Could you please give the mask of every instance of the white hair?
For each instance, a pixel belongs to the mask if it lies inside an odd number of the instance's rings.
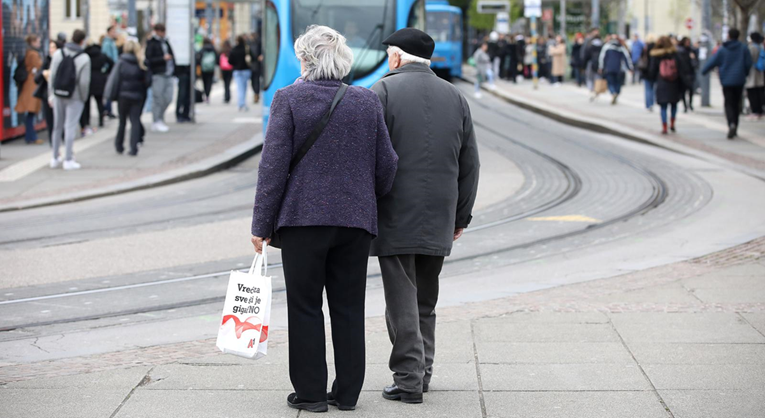
[[[431,61],[427,59],[421,57],[415,56],[404,51],[400,48],[396,46],[388,46],[387,52],[389,55],[393,53],[398,54],[403,64],[412,63],[419,63],[424,64],[429,66],[431,65]]]
[[[346,43],[346,38],[335,30],[327,26],[311,25],[306,30],[294,43],[294,47],[297,58],[303,62],[305,68],[302,78],[307,81],[311,81],[325,79],[338,80],[342,79],[349,74],[353,63],[353,53]]]

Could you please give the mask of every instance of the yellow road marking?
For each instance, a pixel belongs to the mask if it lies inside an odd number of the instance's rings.
[[[586,216],[580,215],[566,215],[564,216],[556,216],[540,217],[528,218],[528,220],[533,221],[546,221],[569,222],[599,223],[603,221]]]

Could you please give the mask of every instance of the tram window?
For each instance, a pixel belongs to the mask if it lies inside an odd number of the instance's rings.
[[[452,13],[451,15],[453,22],[453,40],[459,42],[461,42],[462,38],[462,23],[460,15],[456,13]]]
[[[447,12],[429,12],[426,17],[427,21],[427,28],[426,32],[433,38],[435,42],[449,42],[451,39],[450,34],[451,14]]]
[[[264,72],[264,89],[268,89],[274,76],[278,60],[280,37],[278,15],[273,3],[269,1],[266,5],[264,16],[263,38]]]
[[[309,25],[325,25],[339,31],[346,37],[348,46],[352,49],[354,58],[351,76],[356,80],[370,73],[382,64],[387,57],[386,48],[381,42],[395,31],[395,16],[396,0],[356,0],[352,2],[345,0],[292,0],[292,30],[294,39],[298,38]]]
[[[425,31],[426,29],[426,22],[425,18],[426,14],[425,7],[425,0],[417,0],[413,5],[409,15],[408,22],[407,26]]]

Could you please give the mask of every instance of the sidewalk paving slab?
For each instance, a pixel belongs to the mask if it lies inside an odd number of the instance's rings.
[[[649,391],[585,391],[571,392],[545,391],[543,392],[487,392],[484,396],[486,406],[487,416],[499,418],[653,418],[666,418],[667,414],[655,394]]]

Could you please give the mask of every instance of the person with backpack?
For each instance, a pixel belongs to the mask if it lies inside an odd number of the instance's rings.
[[[13,75],[14,80],[17,84],[19,92],[18,100],[14,109],[19,115],[24,115],[25,125],[25,140],[27,144],[42,144],[44,141],[38,138],[35,126],[35,120],[38,113],[40,112],[42,104],[40,99],[34,96],[37,85],[34,80],[36,75],[40,72],[43,64],[42,55],[40,51],[41,41],[37,35],[28,35],[25,40],[27,45],[27,49],[22,63],[21,61]]]
[[[684,113],[687,113],[689,109],[693,112],[693,99],[696,80],[696,75],[699,65],[696,52],[693,48],[690,40],[688,37],[684,37],[679,43],[677,47],[680,60],[682,64],[682,67],[685,72],[682,76],[684,83],[684,90],[682,95],[682,99],[684,106]]]
[[[73,145],[80,117],[89,94],[91,71],[91,60],[82,47],[87,34],[78,28],[73,34],[70,42],[56,52],[53,57],[50,72],[50,80],[52,80],[52,89],[49,88],[49,99],[54,111],[53,154],[50,164],[50,168],[57,168],[63,163],[64,170],[76,170],[82,166],[74,160]],[[59,151],[63,132],[66,151],[64,159],[60,156]]]
[[[622,79],[622,69],[624,64],[631,71],[632,69],[631,58],[627,49],[623,47],[617,35],[611,35],[610,39],[606,45],[602,48],[598,58],[598,63],[599,73],[603,75],[606,79],[608,88],[612,95],[612,105],[616,104],[621,91]]]
[[[646,43],[637,65],[637,69],[640,73],[640,77],[643,81],[644,87],[645,107],[649,112],[653,112],[653,107],[655,103],[655,79],[652,79],[650,74],[651,66],[651,58],[650,53],[655,46],[655,37],[650,33],[646,38]]]
[[[50,71],[50,66],[52,61],[52,57],[59,48],[57,41],[50,41],[48,53],[43,60],[43,65],[41,69],[35,76],[34,81],[38,86],[34,94],[34,96],[41,100],[43,113],[46,121],[46,125],[49,135],[49,144],[52,145],[52,141],[54,125],[54,121],[53,110],[48,101],[48,94]]]
[[[91,97],[95,99],[96,104],[98,111],[98,127],[104,127],[104,106],[103,97],[105,85],[108,77],[115,64],[111,58],[102,52],[101,45],[94,43],[85,48],[85,53],[91,58],[91,71],[90,94],[85,103],[80,122],[80,125],[83,131],[83,137],[94,132],[90,125],[90,107]]]
[[[752,65],[752,57],[750,52],[744,44],[738,41],[740,34],[739,29],[731,28],[728,34],[728,39],[706,63],[702,71],[703,76],[719,66],[719,76],[723,89],[726,117],[729,129],[727,138],[732,139],[736,137],[740,114],[743,91],[747,76]]]
[[[756,66],[752,66],[747,77],[746,84],[746,89],[751,111],[750,120],[758,120],[762,119],[764,110],[763,106],[765,98],[765,76],[762,70],[757,69]],[[759,58],[763,51],[763,36],[758,32],[754,32],[750,34],[751,43],[748,46],[752,58],[752,62],[756,62]]]
[[[205,102],[209,104],[210,100],[210,94],[212,87],[215,71],[218,61],[218,54],[209,38],[205,38],[203,42],[203,47],[197,54],[197,62],[199,63],[205,98]]]
[[[668,134],[667,114],[668,106],[671,110],[670,123],[669,129],[673,132],[677,131],[675,123],[677,113],[678,103],[681,99],[684,87],[681,77],[681,63],[676,49],[669,37],[663,35],[658,41],[650,53],[651,59],[651,66],[649,74],[650,78],[655,80],[656,102],[661,108],[662,134]]]
[[[115,149],[118,154],[124,153],[124,138],[128,117],[131,124],[129,156],[136,156],[138,152],[138,144],[142,142],[144,131],[140,118],[148,89],[151,85],[152,77],[146,66],[141,47],[135,40],[128,40],[123,47],[123,52],[107,82],[105,92],[107,100],[118,101],[119,125],[115,140]]]
[[[173,51],[169,43],[165,37],[166,31],[165,24],[158,23],[153,26],[154,34],[146,43],[146,59],[153,78],[152,83],[152,103],[151,103],[153,118],[152,131],[159,132],[168,132],[169,128],[165,122],[165,111],[172,101],[173,97],[174,83],[173,78],[176,73],[176,65]]]
[[[219,66],[221,71],[221,75],[224,87],[224,104],[229,104],[231,97],[230,86],[233,75],[233,67],[230,63],[229,58],[232,48],[230,40],[223,41],[223,43],[220,55],[219,56]]]

